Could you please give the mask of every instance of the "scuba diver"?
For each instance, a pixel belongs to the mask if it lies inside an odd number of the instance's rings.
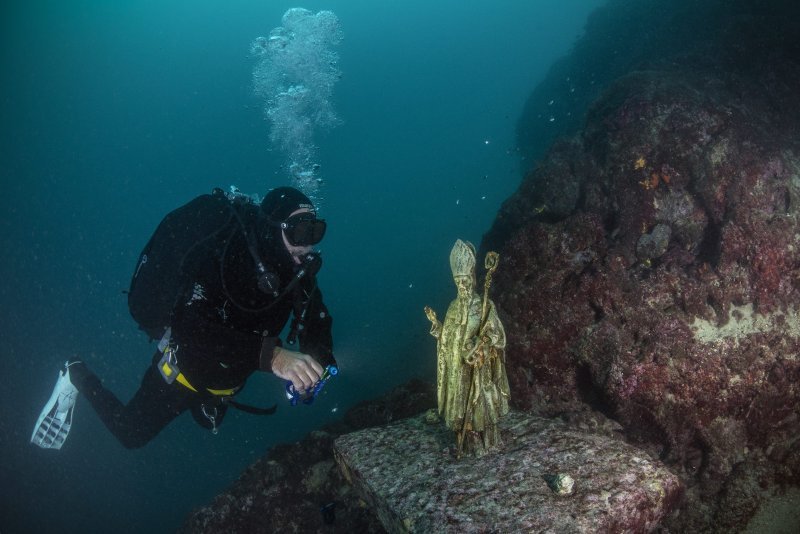
[[[312,202],[301,192],[288,186],[271,189],[260,204],[234,189],[228,194],[219,189],[196,198],[166,216],[142,252],[127,297],[132,316],[152,339],[161,339],[139,388],[127,405],[122,404],[81,360],[70,360],[64,366],[52,395],[38,419],[31,441],[42,448],[61,448],[72,424],[72,412],[78,391],[85,396],[106,426],[126,448],[143,447],[182,412],[190,411],[197,422],[215,433],[229,405],[257,415],[273,413],[276,407],[260,408],[238,403],[232,399],[242,389],[249,375],[260,369],[285,380],[287,395],[294,405],[298,398],[310,403],[330,376],[336,373],[331,334],[332,321],[315,280],[322,260],[312,249],[325,235],[326,222],[318,218]],[[286,348],[279,336],[291,318]]]

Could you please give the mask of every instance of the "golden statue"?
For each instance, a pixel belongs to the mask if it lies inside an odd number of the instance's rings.
[[[491,278],[499,263],[499,254],[490,251],[485,258],[486,275],[483,298],[475,291],[476,281],[475,275],[476,253],[472,243],[457,240],[450,254],[450,264],[458,296],[450,304],[443,324],[439,322],[434,311],[426,305],[425,312],[432,325],[430,333],[437,339],[437,387],[439,416],[443,416],[446,426],[456,432],[457,456],[465,454],[481,456],[501,443],[498,426],[499,418],[508,413],[509,386],[505,366],[505,333],[494,304],[488,297]]]

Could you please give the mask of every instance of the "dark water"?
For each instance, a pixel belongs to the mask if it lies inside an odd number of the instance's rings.
[[[245,192],[261,192],[286,181],[281,152],[270,149],[260,103],[252,94],[250,42],[280,24],[282,14],[295,4],[282,2],[46,1],[4,2],[0,16],[2,66],[0,166],[4,194],[0,198],[2,328],[0,336],[4,401],[0,426],[0,532],[159,532],[175,530],[192,508],[206,503],[276,442],[296,440],[357,402],[415,376],[434,378],[434,347],[422,309],[426,303],[443,312],[453,292],[446,258],[456,237],[479,243],[503,200],[517,187],[521,176],[513,129],[526,98],[554,60],[567,52],[598,0],[495,1],[307,2],[302,7],[335,11],[345,37],[338,49],[342,74],[332,101],[344,124],[317,139],[325,183],[320,193],[329,231],[321,247],[325,263],[320,281],[335,319],[336,356],[343,370],[314,407],[283,407],[271,419],[230,412],[219,436],[200,429],[186,414],[142,450],[126,451],[108,434],[85,401],[78,401],[75,426],[62,451],[42,451],[27,443],[37,416],[54,383],[60,362],[76,354],[84,358],[123,400],[132,396],[153,351],[128,315],[124,295],[139,251],[165,212],[216,186],[238,185]],[[271,376],[255,375],[241,398],[258,405],[281,401],[281,384]]]

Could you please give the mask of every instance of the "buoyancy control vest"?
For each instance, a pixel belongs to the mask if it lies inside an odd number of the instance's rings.
[[[203,195],[176,209],[165,216],[140,254],[127,295],[129,310],[133,318],[151,339],[160,339],[170,324],[172,312],[178,299],[186,293],[191,283],[191,273],[186,272],[188,260],[197,248],[212,241],[233,224],[237,224],[230,202],[222,190],[217,189],[211,194]]]

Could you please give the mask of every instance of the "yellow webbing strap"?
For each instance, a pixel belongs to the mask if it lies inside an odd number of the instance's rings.
[[[207,391],[214,395],[221,396],[231,396],[239,389],[237,388],[218,390],[207,388]]]
[[[176,379],[177,381],[192,391],[196,393],[197,391],[188,381],[182,373],[179,373]]]
[[[219,390],[207,388],[207,391],[213,395],[220,396],[233,396],[239,388],[223,389]],[[194,392],[198,391],[193,387],[182,373],[179,373],[175,380],[184,386]]]

